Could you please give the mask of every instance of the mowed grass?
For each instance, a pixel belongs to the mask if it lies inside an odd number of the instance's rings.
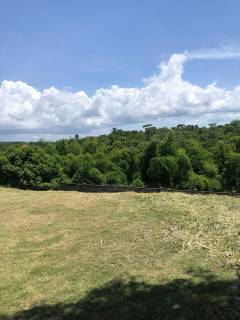
[[[21,319],[188,319],[203,319],[207,315],[214,319],[222,314],[221,307],[227,305],[230,292],[235,291],[236,269],[240,260],[240,199],[231,197],[192,195],[176,193],[145,194],[129,193],[85,193],[54,191],[43,192],[25,191],[1,188],[0,195],[0,319],[10,319],[14,317]],[[209,303],[206,309],[202,306],[205,302]]]

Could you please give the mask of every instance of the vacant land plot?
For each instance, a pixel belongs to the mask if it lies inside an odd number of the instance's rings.
[[[237,295],[236,270],[240,260],[240,199],[227,197],[177,194],[138,194],[132,193],[110,194],[90,194],[57,191],[41,192],[22,191],[1,188],[0,196],[0,319],[115,319],[234,319],[236,312],[233,297]]]

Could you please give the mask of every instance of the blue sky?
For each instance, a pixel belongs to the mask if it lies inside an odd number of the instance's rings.
[[[184,112],[174,111],[168,115],[165,111],[166,105],[156,105],[157,112],[143,112],[134,119],[126,104],[128,92],[120,99],[113,96],[112,108],[122,108],[120,117],[112,116],[111,107],[99,110],[96,106],[99,100],[98,95],[89,107],[89,101],[74,102],[75,96],[62,99],[62,92],[74,92],[83,91],[89,97],[95,97],[97,90],[102,88],[109,89],[114,85],[124,88],[143,88],[143,78],[149,78],[158,73],[158,67],[163,61],[167,61],[173,54],[216,50],[240,52],[240,24],[239,20],[240,2],[232,0],[191,0],[123,0],[119,1],[109,0],[68,1],[46,0],[37,1],[31,0],[0,0],[0,83],[2,87],[0,94],[0,126],[0,139],[18,139],[25,135],[27,139],[35,139],[44,134],[48,137],[69,134],[71,128],[85,135],[97,132],[106,132],[113,126],[141,127],[137,124],[150,120],[159,125],[163,124],[172,125],[180,121],[185,122],[197,119],[192,111],[185,116]],[[217,87],[226,91],[233,90],[240,82],[240,60],[238,55],[233,59],[191,59],[184,63],[184,73],[180,75],[182,79],[205,90],[208,84],[215,82]],[[238,117],[238,97],[234,96],[234,102],[226,102],[222,108],[228,108],[227,117],[219,118],[220,122]],[[76,115],[78,122],[73,120],[62,123],[64,118],[69,119],[69,107],[71,115],[74,108],[86,108],[91,115],[85,116],[79,111]],[[36,102],[38,92],[45,96],[50,94],[43,91],[53,87],[61,93],[50,92],[51,100]],[[206,110],[202,116],[207,122],[219,117],[208,117]],[[108,114],[103,120],[95,119],[100,113]],[[51,109],[51,105],[58,110],[61,108],[61,115]],[[178,98],[177,105],[185,103]],[[234,109],[234,114],[230,114],[229,108]],[[16,102],[16,94],[22,97]],[[45,109],[46,115],[40,120]],[[151,100],[151,92],[146,98]],[[35,99],[28,98],[32,93]],[[5,112],[1,117],[1,108]],[[173,106],[166,102],[168,108]],[[166,100],[165,92],[162,100]],[[56,121],[54,129],[53,117]],[[205,100],[200,103],[202,108]],[[30,114],[24,118],[26,112]],[[212,110],[217,111],[214,105]],[[218,114],[223,112],[218,109]],[[157,98],[153,93],[153,99]]]

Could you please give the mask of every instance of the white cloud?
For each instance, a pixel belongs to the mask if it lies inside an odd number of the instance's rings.
[[[195,51],[193,51],[189,53],[185,52],[188,57],[188,59],[212,59],[216,60],[231,59],[236,59],[240,58],[240,49],[239,47],[231,46],[225,46],[227,47],[217,48],[212,48],[210,49],[206,48]]]
[[[211,84],[206,87],[201,87],[184,80],[182,76],[184,69],[184,64],[190,59],[223,58],[230,58],[237,57],[237,51],[224,51],[220,55],[220,51],[212,50],[212,51],[178,54],[173,54],[167,62],[161,63],[159,74],[144,80],[143,86],[139,88],[122,88],[115,86],[108,89],[100,89],[92,96],[88,96],[85,92],[81,91],[75,93],[59,90],[53,87],[42,91],[36,89],[23,82],[3,81],[0,87],[0,133],[5,134],[40,134],[69,134],[75,132],[83,132],[88,133],[92,129],[109,127],[118,125],[135,123],[143,121],[171,118],[188,120],[205,119],[206,123],[215,119],[221,121],[240,118],[240,84],[232,90],[228,91]]]

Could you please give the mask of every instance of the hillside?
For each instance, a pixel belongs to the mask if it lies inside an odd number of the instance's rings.
[[[0,185],[28,189],[38,190],[57,189],[60,182],[76,183],[111,184],[129,186],[159,186],[180,189],[192,189],[216,191],[230,191],[235,190],[240,192],[240,121],[236,120],[224,125],[211,124],[207,127],[199,127],[195,125],[179,125],[173,128],[165,128],[145,127],[143,131],[125,131],[113,128],[111,134],[94,137],[79,138],[78,134],[73,138],[60,140],[55,142],[40,141],[35,143],[0,143]]]
[[[176,194],[137,194],[133,193],[115,194],[88,194],[73,192],[50,191],[36,192],[1,188],[0,193],[0,273],[1,277],[0,290],[0,319],[8,320],[13,319],[53,319],[57,320],[70,319],[215,319],[234,319],[235,314],[228,300],[236,294],[236,268],[239,263],[240,255],[239,249],[240,245],[239,229],[240,223],[240,199],[228,197]]]

